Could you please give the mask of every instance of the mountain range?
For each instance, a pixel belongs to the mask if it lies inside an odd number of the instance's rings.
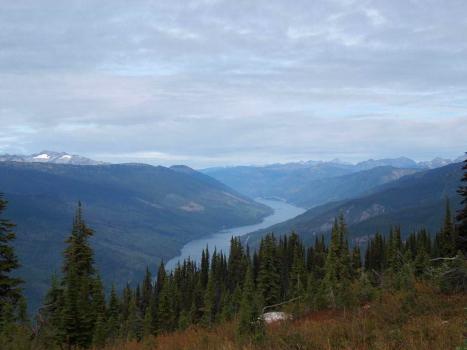
[[[104,162],[98,161],[93,160],[79,155],[75,155],[64,152],[60,152],[50,151],[45,150],[40,152],[29,155],[16,155],[4,154],[0,155],[0,162],[4,161],[25,162],[51,163],[56,164],[62,164],[85,165],[94,165],[105,164]]]
[[[314,240],[315,235],[325,234],[330,232],[334,220],[341,212],[344,216],[348,227],[350,239],[365,240],[367,236],[378,232],[387,233],[392,225],[400,225],[403,236],[417,229],[425,228],[434,233],[440,228],[444,217],[447,198],[450,203],[453,211],[460,207],[460,199],[456,192],[459,186],[462,175],[462,163],[454,163],[439,168],[420,171],[376,187],[364,194],[350,199],[332,202],[312,208],[297,217],[262,230],[247,235],[248,242],[254,246],[264,234],[271,232],[279,235],[289,233],[293,231],[302,236],[305,242],[310,243]]]
[[[61,256],[66,238],[70,233],[73,217],[78,201],[82,202],[85,220],[95,232],[92,243],[96,253],[97,264],[107,285],[115,281],[120,288],[124,283],[140,278],[148,265],[153,269],[162,259],[167,260],[177,254],[182,246],[188,241],[224,228],[255,223],[271,213],[271,209],[242,195],[216,180],[185,166],[164,167],[139,164],[109,164],[89,166],[35,162],[0,162],[0,190],[9,202],[5,217],[16,223],[17,238],[15,244],[22,266],[19,274],[26,282],[26,293],[33,307],[39,303],[49,285],[52,272],[60,272]]]
[[[388,159],[369,160],[354,164],[333,160],[328,162],[320,161],[312,161],[261,166],[241,166],[208,168],[200,171],[224,183],[242,193],[253,198],[258,197],[276,197],[306,208],[324,204],[328,202],[354,197],[380,185],[396,180],[400,177],[424,170],[437,168],[455,162],[448,159],[436,158],[428,162],[417,162],[405,157]],[[462,161],[461,157],[454,161]]]

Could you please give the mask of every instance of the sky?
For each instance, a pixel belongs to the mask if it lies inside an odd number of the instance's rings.
[[[467,0],[393,0],[389,1],[317,0],[232,0],[100,1],[0,0],[0,153],[29,154],[45,149],[72,153],[110,162],[143,162],[153,164],[185,164],[195,167],[333,159],[338,158],[347,161],[403,156],[425,161],[436,156],[456,158],[467,149]]]

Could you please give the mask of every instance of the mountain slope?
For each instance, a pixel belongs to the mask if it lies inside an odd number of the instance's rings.
[[[282,234],[294,231],[301,235],[308,242],[313,241],[314,234],[329,233],[334,219],[339,213],[343,213],[349,228],[350,236],[354,238],[368,235],[379,231],[384,233],[388,231],[391,225],[401,225],[404,234],[416,228],[425,227],[433,232],[440,227],[444,213],[445,203],[445,197],[450,198],[452,207],[457,207],[459,200],[456,193],[462,175],[461,162],[436,169],[419,172],[403,177],[396,181],[379,186],[370,193],[361,197],[327,204],[314,208],[295,218],[249,235],[249,241],[253,244],[264,234],[270,232]]]
[[[246,166],[242,166],[226,168],[213,168],[201,170],[206,174],[251,197],[277,197],[288,200],[293,195],[300,192],[305,185],[310,181],[338,176],[353,172],[351,165],[337,163],[308,162],[306,163],[295,163],[271,165],[262,167]]]
[[[147,265],[154,265],[163,259],[176,255],[183,244],[190,240],[226,227],[253,223],[270,213],[270,209],[249,199],[211,178],[186,167],[165,168],[139,164],[80,166],[42,163],[0,162],[0,189],[9,201],[7,217],[17,224],[17,233],[16,247],[22,263],[21,277],[28,281],[26,287],[28,296],[37,303],[49,284],[50,276],[53,271],[59,272],[61,255],[65,239],[70,230],[73,216],[78,200],[83,203],[86,222],[96,231],[92,242],[95,249],[99,268],[106,281],[124,283],[141,275]]]
[[[404,176],[413,174],[419,170],[411,169],[396,168],[389,166],[380,166],[366,170],[340,176],[316,180],[309,182],[303,186],[301,190],[289,196],[289,201],[299,206],[306,208],[310,208],[324,203],[352,198],[363,194],[383,184],[394,181]]]
[[[436,158],[427,162],[417,162],[405,157],[373,160],[372,159],[355,164],[345,163],[335,160],[329,162],[315,161],[269,165],[265,166],[243,166],[219,168],[209,168],[201,171],[215,178],[240,192],[252,197],[278,197],[300,206],[308,208],[335,200],[340,200],[362,194],[366,191],[383,183],[395,180],[402,176],[418,171],[440,167],[452,163],[449,159]],[[346,179],[340,177],[361,172],[363,173]],[[373,172],[377,167],[382,169]],[[402,172],[393,169],[403,169]],[[334,190],[333,186],[339,188]]]

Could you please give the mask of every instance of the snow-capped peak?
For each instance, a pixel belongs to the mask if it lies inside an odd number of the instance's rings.
[[[37,163],[48,163],[63,164],[86,165],[93,165],[104,164],[103,162],[95,161],[94,160],[77,155],[73,155],[65,152],[44,151],[37,153],[29,155],[0,155],[0,161],[32,162]]]
[[[40,154],[36,156],[32,157],[35,159],[46,160],[50,159],[50,156],[48,154],[44,153]]]

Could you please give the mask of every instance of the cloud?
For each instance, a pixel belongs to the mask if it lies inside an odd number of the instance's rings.
[[[312,6],[306,1],[146,1],[129,3],[123,0],[62,2],[50,0],[38,1],[10,1],[2,5],[0,40],[0,121],[4,127],[0,131],[0,151],[32,152],[52,148],[113,160],[144,160],[156,163],[183,162],[194,166],[339,157],[353,161],[369,157],[405,155],[424,159],[436,155],[454,157],[464,151],[467,119],[467,43],[464,37],[467,27],[463,15],[467,10],[466,2],[369,1],[315,1]]]

